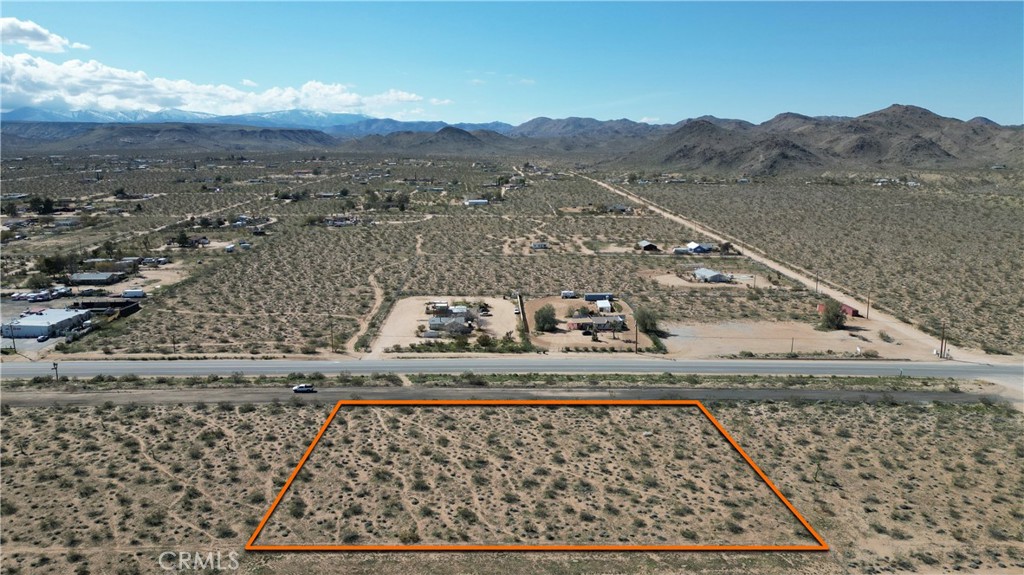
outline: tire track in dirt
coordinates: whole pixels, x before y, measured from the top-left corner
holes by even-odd
[[[359,328],[353,336],[346,342],[345,347],[349,352],[356,353],[355,343],[369,330],[370,322],[379,310],[383,303],[384,299],[384,292],[373,275],[380,272],[382,268],[378,268],[374,273],[369,275],[368,281],[374,291],[374,304],[364,317],[359,320]]]

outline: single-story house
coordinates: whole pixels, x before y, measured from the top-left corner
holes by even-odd
[[[598,312],[603,313],[611,313],[613,310],[612,303],[608,300],[599,300],[595,302]]]
[[[569,330],[581,330],[594,329],[600,331],[609,331],[614,329],[625,330],[625,316],[579,316],[570,318],[566,321]]]
[[[428,329],[455,334],[467,334],[473,330],[464,317],[443,317],[435,316],[428,319]]]
[[[714,270],[702,267],[694,270],[693,275],[697,281],[711,283],[723,283],[731,281],[731,276],[722,273]]]
[[[614,300],[614,295],[609,292],[595,292],[591,293],[584,293],[584,301],[590,302],[602,300]]]
[[[540,249],[549,249],[549,244],[546,242],[533,242],[531,245],[531,249],[537,250]]]
[[[637,242],[637,248],[643,251],[648,251],[655,252],[660,251],[657,245],[649,241],[645,240],[640,240],[642,241]]]
[[[607,212],[612,213],[632,213],[633,209],[632,207],[622,204],[614,204],[607,207]]]
[[[686,247],[689,253],[696,254],[709,253],[715,248],[715,244],[711,243],[700,243],[690,241]]]
[[[468,315],[469,311],[468,307],[464,305],[456,305],[449,308],[451,316],[464,317]]]
[[[84,273],[78,273],[70,275],[70,282],[75,285],[110,285],[119,282],[124,278],[125,274],[118,272],[88,272]]]

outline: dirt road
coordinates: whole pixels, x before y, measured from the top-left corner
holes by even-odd
[[[808,272],[792,265],[780,263],[772,259],[759,249],[664,208],[653,202],[630,192],[609,184],[577,173],[573,174],[643,206],[655,213],[688,227],[719,242],[730,242],[733,246],[742,249],[744,255],[754,261],[762,264],[804,285],[809,289],[814,289],[840,302],[868,313],[868,307],[864,301],[840,291],[819,281]],[[884,330],[898,340],[915,341],[935,349],[939,349],[940,343],[938,339],[900,321],[890,314],[877,310],[870,310],[869,315],[872,329]],[[997,358],[979,351],[958,348],[952,351],[952,355],[958,360],[988,363],[1020,363],[1020,357]]]

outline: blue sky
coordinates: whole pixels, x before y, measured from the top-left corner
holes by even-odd
[[[1024,124],[1024,3],[754,2],[636,2],[278,3],[3,2],[2,108],[28,105],[68,109],[153,109],[168,107],[224,114],[302,107],[396,118],[478,122],[498,120],[516,124],[537,116],[619,118],[665,123],[706,114],[761,122],[785,110],[811,115],[860,115],[895,103],[921,105],[942,115],[966,119],[982,115],[1004,124]]]

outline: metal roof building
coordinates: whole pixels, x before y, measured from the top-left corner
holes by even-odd
[[[124,278],[124,274],[119,272],[91,272],[89,273],[76,273],[71,275],[70,280],[72,284],[81,285],[109,285],[117,282]]]
[[[694,278],[699,281],[717,283],[730,281],[731,278],[725,274],[708,268],[698,268],[693,271]]]
[[[0,327],[3,337],[22,338],[34,338],[44,335],[53,337],[81,324],[91,317],[91,312],[87,310],[61,309],[46,309],[39,313],[30,313],[4,324]]]

